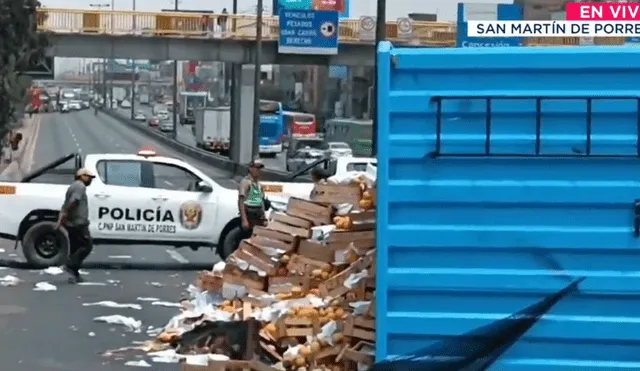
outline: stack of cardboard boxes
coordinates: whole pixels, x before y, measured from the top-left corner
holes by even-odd
[[[236,252],[229,257],[223,270],[218,272],[202,272],[196,282],[201,289],[221,294],[227,299],[220,307],[223,311],[234,312],[240,319],[258,318],[261,322],[259,346],[269,360],[259,366],[280,370],[320,370],[339,371],[356,370],[359,366],[372,364],[375,336],[375,306],[374,302],[375,262],[375,186],[361,178],[347,185],[327,184],[317,185],[310,200],[290,198],[285,212],[273,213],[265,227],[256,227],[251,238],[243,241]],[[268,318],[257,314],[274,307],[281,308],[277,315]],[[216,367],[232,368],[233,361],[226,364],[218,363]]]

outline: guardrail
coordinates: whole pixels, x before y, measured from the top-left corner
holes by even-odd
[[[37,21],[37,29],[44,32],[63,33],[163,36],[206,37],[225,38],[243,40],[254,40],[256,36],[256,15],[211,14],[207,13],[149,12],[86,10],[44,8],[38,10]],[[455,24],[440,22],[413,22],[413,37],[409,39],[398,38],[398,29],[397,22],[388,22],[386,26],[387,39],[399,44],[431,46],[453,46],[455,42]],[[373,44],[371,41],[362,41],[358,34],[360,20],[340,20],[339,35],[339,42],[346,43]],[[278,17],[264,15],[262,30],[263,40],[277,40],[279,32]]]
[[[196,160],[201,161],[221,170],[225,170],[234,175],[245,175],[248,170],[247,164],[238,164],[230,160],[229,158],[211,153],[204,150],[186,145],[140,123],[124,117],[116,111],[103,107],[102,112],[119,121],[127,125],[133,129],[171,148],[177,152]],[[262,172],[261,178],[267,181],[291,181],[293,176],[291,173],[278,171],[266,168]],[[309,180],[308,176],[298,176],[297,180]]]

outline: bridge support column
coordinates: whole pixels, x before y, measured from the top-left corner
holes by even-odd
[[[254,85],[254,66],[250,65],[242,65],[234,64],[232,68],[231,95],[231,110],[230,157],[232,161],[241,164],[247,164],[252,160],[253,144],[253,97],[255,88]]]

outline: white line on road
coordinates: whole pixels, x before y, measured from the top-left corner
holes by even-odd
[[[182,255],[178,252],[174,250],[166,250],[166,251],[172,259],[182,264],[188,264],[189,262],[189,260],[187,259]]]

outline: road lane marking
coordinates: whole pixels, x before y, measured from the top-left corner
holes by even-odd
[[[182,255],[178,252],[174,250],[166,250],[166,251],[172,259],[182,264],[188,264],[189,262],[189,260],[187,259]]]
[[[33,125],[35,126],[33,130],[30,142],[30,147],[26,148],[28,161],[25,162],[26,168],[26,173],[29,173],[33,167],[35,160],[35,151],[36,151],[39,132],[42,116],[38,115],[34,120]]]

